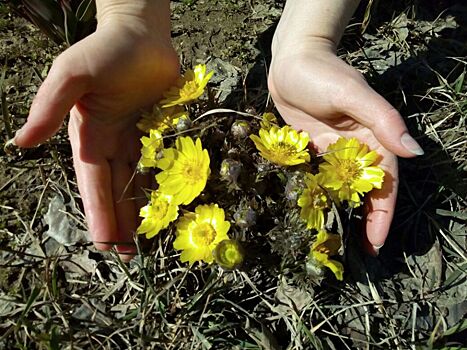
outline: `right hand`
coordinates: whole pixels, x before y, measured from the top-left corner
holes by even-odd
[[[172,46],[170,36],[170,19],[168,15],[155,19],[149,24],[134,16],[120,14],[115,21],[110,17],[100,20],[96,32],[67,49],[55,60],[49,73],[34,99],[27,122],[18,132],[13,142],[20,147],[33,147],[54,135],[60,128],[66,115],[70,112],[68,128],[77,180],[91,237],[97,249],[108,251],[114,244],[124,260],[129,260],[137,252],[133,243],[133,233],[137,228],[139,207],[147,202],[140,188],[149,186],[151,179],[138,175],[134,182],[129,182],[140,157],[139,133],[135,125],[142,110],[153,105],[175,81],[179,75],[179,64],[177,55]]]

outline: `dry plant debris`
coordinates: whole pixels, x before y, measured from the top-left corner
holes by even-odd
[[[90,243],[80,241],[69,245],[52,238],[62,225],[75,233],[86,230],[73,175],[69,148],[64,132],[37,149],[8,154],[0,150],[0,348],[11,349],[96,349],[175,349],[448,349],[465,347],[466,275],[467,142],[466,137],[467,93],[466,72],[467,7],[447,1],[440,6],[426,6],[408,1],[370,2],[369,9],[350,26],[338,53],[367,76],[373,86],[406,115],[409,128],[418,135],[427,155],[414,161],[401,161],[401,180],[398,205],[392,233],[377,259],[364,256],[357,244],[358,222],[348,220],[358,207],[338,216],[334,209],[329,209],[344,233],[346,275],[343,283],[329,277],[319,284],[308,276],[314,267],[303,263],[309,248],[305,224],[300,218],[300,210],[287,210],[300,194],[293,190],[307,181],[294,170],[279,178],[275,168],[244,147],[253,147],[252,142],[223,142],[260,128],[259,120],[252,126],[250,117],[230,112],[214,114],[199,121],[206,127],[197,132],[220,145],[213,169],[219,172],[219,183],[207,184],[202,200],[210,204],[214,199],[232,216],[228,219],[240,241],[246,241],[259,226],[262,233],[244,253],[248,256],[242,269],[229,271],[214,265],[186,265],[172,248],[174,235],[158,234],[152,242],[140,245],[141,255],[128,265],[121,263],[116,255],[95,253]],[[280,4],[272,1],[193,1],[174,2],[174,37],[185,67],[195,66],[198,57],[221,78],[210,87],[207,104],[222,100],[222,108],[258,114],[271,109],[264,83],[267,54],[264,41],[256,45],[258,35],[266,30],[280,14]],[[2,4],[0,8],[0,59],[4,67],[0,75],[2,143],[24,122],[32,97],[59,49]],[[262,201],[253,196],[238,196],[246,184],[255,182]],[[267,196],[268,188],[284,188],[286,197]],[[199,28],[199,18],[210,18],[204,32]],[[259,165],[261,172],[245,172],[244,166]],[[365,19],[364,36],[356,35]],[[226,31],[215,32],[221,22]],[[220,191],[227,183],[231,192]],[[248,127],[237,119],[247,120]],[[224,163],[221,154],[229,156]]]

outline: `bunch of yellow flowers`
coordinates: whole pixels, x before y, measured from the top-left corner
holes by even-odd
[[[188,111],[186,106],[200,97],[213,73],[206,73],[206,65],[198,65],[192,70],[187,71],[178,81],[176,86],[172,87],[164,94],[165,98],[155,106],[152,113],[143,115],[137,126],[150,135],[141,137],[142,148],[139,169],[157,168],[160,170],[155,177],[158,186],[157,190],[152,191],[149,203],[140,210],[140,215],[143,219],[137,230],[137,234],[145,234],[148,239],[155,236],[162,230],[167,228],[173,222],[178,219],[180,206],[190,204],[205,188],[210,172],[210,158],[207,150],[203,148],[200,138],[194,140],[189,136],[180,136],[175,139],[175,147],[164,148],[164,134],[176,128],[181,120],[185,122],[189,120]],[[224,210],[215,204],[197,206],[194,213],[190,212],[184,214],[176,223],[177,236],[174,242],[174,249],[182,250],[181,261],[192,264],[198,261],[210,263],[214,261],[214,252],[221,241],[225,246],[230,241],[227,235],[231,224],[225,220]],[[223,267],[232,268],[238,265],[242,259],[240,248],[237,248],[233,255],[216,253],[220,262]]]
[[[196,262],[216,263],[225,268],[237,268],[243,261],[243,252],[238,242],[229,238],[230,222],[226,220],[226,212],[215,203],[196,205],[193,212],[184,210],[182,215],[178,216],[184,206],[190,205],[204,191],[211,173],[211,159],[200,138],[179,135],[190,132],[185,127],[191,125],[188,106],[202,96],[212,73],[207,73],[205,65],[199,65],[188,71],[164,95],[163,99],[153,109],[152,113],[143,115],[137,126],[149,135],[141,137],[142,148],[139,169],[144,171],[154,169],[157,189],[150,192],[149,203],[140,210],[140,215],[143,219],[136,233],[152,238],[169,227],[176,228],[176,237],[173,244],[174,249],[181,251],[180,260],[192,264]],[[313,161],[309,150],[310,138],[306,132],[298,132],[289,126],[280,127],[277,119],[273,113],[264,113],[259,124],[259,133],[250,135],[250,122],[238,120],[232,126],[232,135],[243,140],[249,136],[262,158],[279,172],[291,167],[304,175],[296,199],[296,209],[307,230],[316,235],[310,235],[307,268],[317,276],[323,276],[325,268],[329,268],[338,280],[343,280],[343,264],[330,258],[338,254],[342,245],[341,236],[326,231],[327,216],[334,202],[338,207],[344,203],[351,207],[359,206],[365,193],[382,186],[385,172],[376,165],[379,155],[354,138],[340,138],[328,147],[321,157],[321,162],[314,167],[309,164]],[[219,174],[221,180],[231,181],[236,191],[242,190],[238,185],[238,177],[243,165],[239,160],[228,159],[221,162],[221,169],[213,171],[214,177]],[[241,229],[248,227],[250,219],[239,219],[236,212],[232,217]],[[164,142],[171,139],[170,147],[165,147]]]
[[[318,174],[305,173],[305,186],[296,202],[301,209],[300,216],[306,223],[308,229],[315,229],[318,233],[315,244],[311,248],[309,257],[318,266],[326,266],[330,268],[338,279],[342,279],[343,268],[341,264],[327,259],[328,256],[337,254],[340,244],[340,236],[329,234],[324,231],[326,213],[331,207],[332,200],[338,204],[345,202],[352,207],[358,207],[361,203],[361,196],[375,188],[381,189],[384,177],[384,172],[380,167],[373,165],[380,156],[374,151],[369,151],[367,145],[361,143],[355,138],[348,139],[341,137],[335,143],[330,144],[322,157],[323,161],[319,166]],[[262,118],[259,135],[251,135],[250,137],[263,158],[277,165],[287,167],[309,162],[311,157],[308,152],[309,136],[306,132],[299,133],[288,126],[279,127],[275,118],[271,113],[265,113]]]

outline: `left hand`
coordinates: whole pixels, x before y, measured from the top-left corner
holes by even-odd
[[[368,85],[361,74],[338,58],[335,53],[335,44],[323,38],[308,38],[297,47],[291,48],[289,43],[276,41],[273,46],[273,59],[271,64],[268,83],[271,94],[277,108],[286,122],[298,130],[307,131],[319,151],[323,151],[339,137],[356,137],[382,156],[378,165],[386,171],[382,190],[373,190],[366,198],[366,250],[374,256],[384,243],[389,231],[395,207],[398,183],[398,172],[397,155],[404,157],[412,157],[423,154],[423,150],[409,135],[404,122],[398,111]]]

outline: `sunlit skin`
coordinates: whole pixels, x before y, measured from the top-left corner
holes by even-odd
[[[374,190],[366,197],[366,207],[367,211],[364,242],[367,251],[374,255],[385,242],[393,216],[397,196],[398,174],[397,156],[413,157],[424,153],[410,137],[400,113],[368,85],[361,74],[336,56],[336,47],[346,25],[358,3],[356,0],[318,1],[296,0],[287,2],[273,40],[272,53],[272,61],[269,73],[269,88],[275,104],[285,121],[298,130],[308,131],[313,142],[319,151],[325,151],[328,145],[336,141],[339,136],[356,137],[382,156],[377,164],[386,172],[385,181],[381,190]]]
[[[144,1],[135,1],[121,6],[120,2],[98,0],[98,27],[95,33],[67,49],[56,59],[46,79],[40,88],[33,102],[27,122],[16,136],[15,143],[21,147],[32,147],[47,140],[60,128],[67,113],[71,110],[68,128],[77,180],[87,220],[90,237],[97,249],[108,250],[116,243],[116,248],[123,260],[129,260],[136,251],[133,238],[138,222],[138,208],[146,204],[146,198],[139,188],[149,187],[150,178],[137,176],[134,182],[130,181],[140,156],[140,133],[135,126],[142,109],[151,107],[179,77],[179,64],[177,55],[172,46],[170,35],[169,1],[156,0],[147,5]],[[121,201],[125,188],[130,183],[126,192]]]

